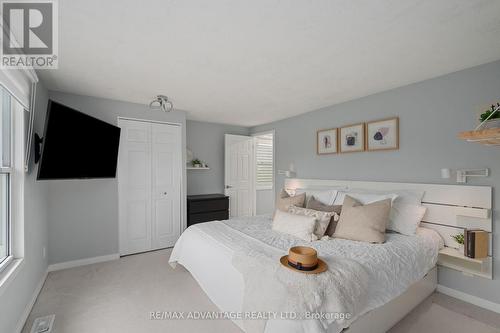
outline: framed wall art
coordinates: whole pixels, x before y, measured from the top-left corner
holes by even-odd
[[[329,154],[333,154],[337,153],[338,149],[338,131],[336,127],[331,129],[317,130],[317,154],[320,155]]]
[[[393,118],[368,122],[366,128],[367,146],[367,150],[371,151],[384,150],[393,150],[399,148],[399,117]]]
[[[346,126],[340,128],[339,142],[340,153],[355,152],[365,151],[365,127],[364,123],[355,124]]]

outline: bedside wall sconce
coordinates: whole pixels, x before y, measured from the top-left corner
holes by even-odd
[[[443,168],[442,170],[441,168],[441,178],[446,179],[452,178],[451,177],[451,169],[447,168]]]
[[[483,169],[460,169],[456,170],[456,179],[457,183],[466,183],[467,181],[467,177],[488,177],[489,175],[489,171],[488,167]],[[447,179],[451,178],[452,170],[448,168],[445,168],[441,169],[441,176],[443,179]]]
[[[278,173],[279,175],[283,175],[287,178],[294,178],[296,175],[295,168],[293,163],[290,163],[289,165],[289,169],[287,170],[278,170]]]
[[[457,173],[457,182],[460,183],[466,183],[467,181],[467,177],[488,177],[489,175],[489,169],[487,168],[485,169],[460,169],[456,171]]]

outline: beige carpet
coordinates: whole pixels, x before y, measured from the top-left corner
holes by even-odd
[[[397,333],[412,332],[410,333],[425,332],[454,333],[462,332],[475,333],[498,333],[500,330],[462,314],[452,311],[434,302],[432,297],[425,301],[390,330],[389,333]]]
[[[237,326],[230,321],[220,320],[150,320],[150,311],[218,311],[188,272],[180,266],[174,270],[167,263],[170,249],[121,258],[115,261],[91,265],[50,273],[24,328],[23,333],[29,333],[34,318],[51,314],[56,314],[54,333],[87,333],[190,332],[241,332]],[[414,332],[487,333],[500,331],[492,327],[500,323],[500,315],[451,299],[435,294],[423,303],[392,329],[390,333]],[[468,314],[473,314],[474,320]]]

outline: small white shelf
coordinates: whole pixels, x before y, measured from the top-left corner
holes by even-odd
[[[189,166],[185,168],[188,170],[210,170],[210,168],[208,167],[191,167]]]
[[[479,276],[485,278],[492,279],[492,258],[489,256],[485,258],[470,258],[462,254],[459,250],[450,247],[446,247],[439,252],[438,263],[439,265],[460,271],[467,275],[472,275]]]

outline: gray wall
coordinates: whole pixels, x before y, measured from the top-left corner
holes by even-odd
[[[47,183],[36,182],[36,170],[34,167],[33,158],[31,158],[30,173],[26,175],[25,181],[24,224],[24,261],[23,265],[13,281],[9,284],[4,293],[0,295],[0,332],[14,332],[28,303],[31,301],[34,292],[44,276],[48,265],[47,256],[44,258],[42,254],[43,248],[47,248],[48,244],[47,201]],[[36,112],[35,119],[35,130],[39,132],[43,130],[46,109],[48,98],[47,91],[40,83],[37,88],[37,97],[35,107]]]
[[[249,129],[244,127],[194,121],[187,120],[187,148],[193,152],[194,157],[206,162],[209,166],[211,170],[187,170],[187,195],[197,194],[218,193],[224,193],[224,134],[249,135]]]
[[[337,105],[273,123],[252,128],[252,132],[275,129],[277,169],[286,169],[290,162],[294,162],[298,178],[313,178],[434,183],[454,183],[440,178],[440,169],[445,167],[454,168],[491,168],[491,177],[483,179],[471,179],[470,184],[497,186],[500,182],[500,151],[498,147],[489,147],[465,142],[457,138],[458,132],[473,129],[476,124],[477,111],[500,99],[500,61],[488,64]],[[400,116],[400,147],[399,151],[353,153],[340,155],[317,156],[315,151],[316,129],[337,127],[354,123],[386,118]],[[495,302],[500,304],[500,269],[499,214],[500,197],[494,193],[494,280],[490,280],[465,276],[458,272],[444,268],[439,268],[439,284]],[[276,190],[280,189],[284,178],[278,175]]]
[[[256,193],[256,213],[257,215],[264,214],[269,214],[273,212],[274,211],[274,207],[275,195],[274,189],[268,189],[264,190],[257,190]]]
[[[102,180],[55,180],[45,181],[49,187],[49,198],[48,202],[49,210],[49,264],[119,253],[118,216],[118,188],[116,179],[104,179]],[[145,105],[117,101],[50,91],[50,98],[66,105],[113,124],[117,124],[117,117],[121,116],[135,118],[173,122],[182,124],[183,152],[185,152],[186,124],[184,111],[175,111],[168,113],[150,109]],[[183,189],[185,189],[185,174],[183,174]]]

